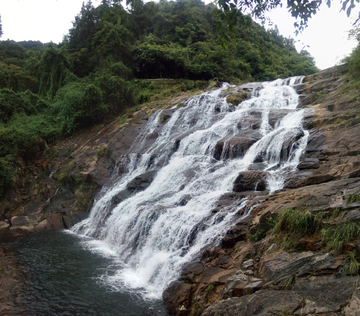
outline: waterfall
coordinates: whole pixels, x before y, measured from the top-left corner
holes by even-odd
[[[170,117],[161,123],[164,112],[160,111],[152,115],[132,146],[128,159],[126,172],[109,187],[104,187],[95,201],[89,217],[73,227],[73,232],[85,236],[84,246],[112,257],[118,268],[116,275],[104,275],[103,281],[117,290],[124,288],[133,289],[147,298],[160,298],[167,285],[178,277],[182,265],[193,260],[206,245],[217,243],[244,210],[247,202],[247,198],[216,210],[216,203],[223,194],[232,192],[234,180],[241,171],[260,170],[267,172],[267,190],[271,193],[282,188],[287,174],[296,168],[307,142],[308,132],[302,129],[303,110],[297,110],[298,96],[292,86],[300,82],[298,77],[284,80],[279,79],[272,82],[246,84],[237,88],[224,84],[221,89],[201,94],[186,101],[182,107],[173,109]],[[228,88],[251,90],[251,98],[237,105],[228,104],[222,94]],[[150,179],[147,183],[141,179]]]

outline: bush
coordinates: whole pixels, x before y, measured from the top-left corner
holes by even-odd
[[[107,108],[102,101],[102,92],[96,85],[79,82],[72,82],[59,89],[54,99],[54,102],[51,106],[53,114],[55,114],[61,127],[61,131],[65,134],[70,134],[79,129],[93,124],[103,119],[107,112]]]
[[[12,159],[9,157],[0,157],[0,197],[2,197],[6,191],[7,190],[12,187],[13,187],[14,181],[14,169]]]

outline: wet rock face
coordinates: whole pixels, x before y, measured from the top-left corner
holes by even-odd
[[[254,131],[250,130],[250,131],[245,132],[231,138],[225,138],[219,141],[218,142],[215,147],[214,155],[213,157],[218,160],[223,159],[223,160],[231,158],[239,158],[243,157],[248,149],[257,141],[262,137],[259,131]]]
[[[143,174],[136,177],[127,184],[127,190],[132,193],[139,191],[143,191],[144,190],[150,185],[154,178],[157,172],[158,171],[150,171],[148,172]]]
[[[234,182],[233,187],[233,191],[235,192],[254,191],[262,191],[266,190],[266,178],[268,174],[269,173],[262,171],[253,170],[249,171],[244,171],[240,172]]]

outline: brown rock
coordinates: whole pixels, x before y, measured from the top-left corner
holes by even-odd
[[[8,223],[4,221],[0,221],[0,230],[6,229],[10,227],[9,223]]]
[[[254,191],[264,191],[266,188],[266,178],[268,174],[267,172],[261,171],[252,170],[250,171],[244,171],[240,172],[234,182],[233,187],[233,191],[235,192]]]
[[[173,281],[167,288],[163,293],[163,300],[165,304],[169,310],[172,314],[172,315],[177,316],[188,315],[190,310],[190,303],[191,285],[185,283],[181,281]]]
[[[242,133],[229,139],[225,138],[221,140],[216,144],[214,153],[213,157],[218,160],[223,159],[235,158],[239,158],[243,157],[248,149],[257,141],[261,138],[261,134],[257,131],[250,131],[252,130]]]
[[[299,307],[300,307],[303,300],[303,297],[296,293],[289,291],[283,291],[261,290],[252,295],[248,295],[237,298],[231,298],[208,307],[200,316],[258,316],[279,315],[287,313],[292,313]]]

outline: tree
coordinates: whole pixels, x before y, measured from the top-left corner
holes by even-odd
[[[2,25],[1,16],[0,14],[0,37],[1,37],[3,33],[2,29]]]
[[[218,17],[218,29],[225,29],[225,36],[229,33],[233,32],[234,26],[237,24],[238,16],[237,12],[241,12],[244,14],[250,14],[254,17],[264,21],[264,14],[278,6],[282,6],[281,0],[216,0],[220,10],[217,15]],[[308,21],[312,16],[316,14],[319,8],[322,4],[324,0],[287,0],[287,7],[292,16],[299,20],[294,24],[298,31],[304,30],[307,26]],[[357,0],[342,0],[342,7],[341,11],[345,11],[348,17],[355,6],[355,1],[360,2]],[[331,0],[326,0],[326,6],[331,7]],[[360,20],[360,12],[359,17],[355,23]]]

